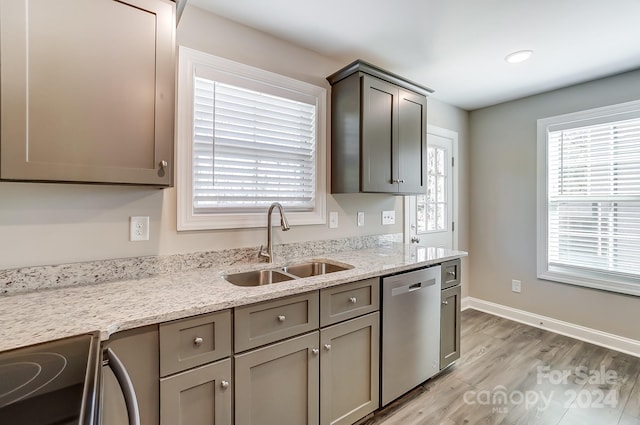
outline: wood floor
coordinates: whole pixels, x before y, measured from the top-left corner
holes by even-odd
[[[472,310],[465,310],[462,315],[462,355],[455,365],[380,411],[362,423],[368,425],[517,425],[526,424],[549,425],[640,425],[640,359],[570,338]]]

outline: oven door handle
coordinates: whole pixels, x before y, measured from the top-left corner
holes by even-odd
[[[104,352],[109,367],[113,372],[122,390],[129,420],[129,425],[140,425],[140,419],[139,408],[135,391],[133,384],[122,362],[110,348],[107,348]]]

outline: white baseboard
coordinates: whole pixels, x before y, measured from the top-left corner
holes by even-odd
[[[483,300],[471,297],[466,297],[462,299],[462,310],[472,309],[491,314],[538,328],[543,329],[580,340],[600,346],[635,356],[640,358],[640,341],[593,329],[555,319]]]

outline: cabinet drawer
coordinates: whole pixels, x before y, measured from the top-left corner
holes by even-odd
[[[318,328],[319,314],[319,306],[318,291],[272,301],[241,307],[235,308],[235,352],[239,352],[310,331]]]
[[[221,312],[160,324],[160,373],[161,377],[198,366],[230,356],[231,352],[231,313],[229,309]]]
[[[442,290],[459,284],[461,275],[461,263],[460,259],[443,262],[441,267],[442,273]]]
[[[321,290],[320,295],[320,322],[321,326],[326,326],[379,310],[379,278],[373,278],[365,280],[325,289]]]

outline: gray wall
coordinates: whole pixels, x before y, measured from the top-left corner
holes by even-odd
[[[0,182],[0,269],[148,255],[194,252],[229,248],[258,246],[264,242],[266,231],[262,229],[251,229],[187,232],[176,232],[176,189],[163,190],[110,186],[70,185]],[[221,18],[188,5],[176,32],[179,44],[329,88],[325,77],[345,65],[316,53]],[[325,225],[295,227],[289,232],[274,231],[276,243],[339,238],[351,236],[402,232],[402,198],[385,195],[359,194],[328,196],[327,210],[340,212],[340,228],[331,230]],[[151,237],[149,242],[128,242],[128,218],[133,215],[150,215]],[[458,125],[467,128],[466,113],[443,103],[434,102],[429,112],[434,116],[442,116],[443,126]],[[397,224],[390,226],[381,226],[381,210],[396,209]],[[356,211],[364,211],[366,226],[356,227]]]
[[[470,296],[615,334],[640,340],[640,328],[637,324],[640,308],[640,298],[536,279],[536,119],[640,99],[640,70],[639,70],[473,111],[470,115],[470,128],[471,140],[469,172],[470,184],[470,267],[471,279]],[[511,279],[522,280],[522,293],[518,294],[511,292]]]

